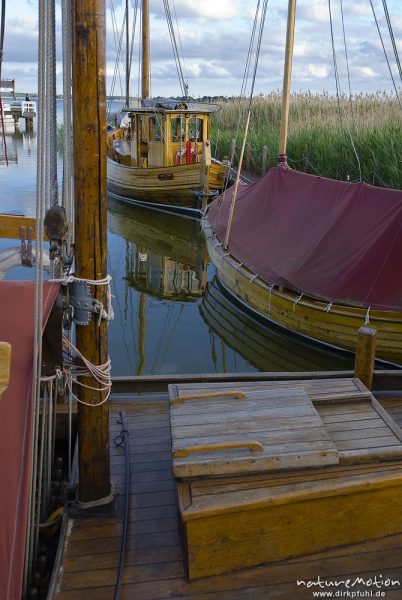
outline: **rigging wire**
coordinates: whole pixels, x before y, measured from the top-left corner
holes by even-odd
[[[348,52],[346,38],[346,34],[344,17],[343,6],[343,0],[339,0],[340,4],[340,8],[342,25],[343,38],[345,57],[348,84],[349,96],[350,108],[353,116],[353,106],[352,99],[351,82],[349,64]]]
[[[268,2],[268,0],[264,0],[261,13],[259,29],[255,55],[255,59],[250,93],[248,106],[247,117],[244,134],[243,142],[240,155],[238,169],[232,197],[228,220],[223,247],[226,250],[228,246],[229,239],[232,223],[240,178],[240,176],[247,137],[251,114],[254,90],[260,53],[263,33],[265,24],[266,13]]]
[[[110,96],[114,96],[114,91],[116,84],[117,76],[119,77],[121,96],[123,96],[122,78],[120,69],[121,57],[121,52],[123,39],[124,29],[124,20],[120,33],[120,39],[117,38],[117,22],[113,0],[109,0],[110,11],[111,11],[113,35],[116,53],[116,58],[113,77],[112,80],[111,91]],[[110,113],[111,105],[111,99],[110,97],[108,106],[108,113]]]
[[[136,0],[135,3],[133,13],[132,33],[131,40],[130,54],[129,65],[129,71],[131,77],[132,60],[133,58],[134,45],[135,37],[135,32],[137,25],[137,18],[138,12],[139,0]]]
[[[342,117],[342,113],[340,100],[341,94],[341,88],[337,63],[335,44],[334,32],[332,15],[331,0],[328,0],[329,18],[330,24],[331,40],[332,50],[334,69],[336,89],[336,93],[338,106],[338,112],[340,120],[341,127],[345,127],[350,140],[353,151],[357,162],[359,174],[359,181],[362,181],[362,177],[361,164],[359,156],[349,127],[347,123],[343,121]],[[344,38],[345,44],[346,49],[346,38]],[[343,10],[342,12],[342,20],[343,18]]]
[[[188,95],[188,85],[185,80],[179,52],[177,45],[173,22],[170,10],[169,0],[163,0],[169,33],[172,46],[173,54],[182,94],[186,99]]]
[[[401,81],[402,83],[402,70],[401,63],[399,57],[392,26],[390,18],[387,4],[387,0],[382,0],[385,15],[390,36],[391,41],[398,70]]]
[[[71,22],[71,0],[62,0],[62,49],[63,71],[63,135],[64,139],[63,148],[63,171],[62,194],[62,203],[65,208],[67,220],[69,227],[67,239],[67,255],[71,256],[71,244],[74,240],[74,213],[72,187],[73,163],[72,130],[72,114],[71,91],[72,41]]]
[[[379,25],[378,19],[377,18],[372,0],[369,0],[372,10],[374,19],[383,50],[386,61],[395,92],[397,98],[401,109],[402,109],[402,101],[396,85],[395,79],[393,75],[392,70],[384,42]],[[398,61],[399,63],[399,58]]]
[[[173,0],[173,8],[176,24],[176,28],[179,41],[180,50],[181,56],[181,60],[183,65],[183,69],[186,83],[186,87],[187,97],[189,94],[189,89],[188,78],[185,61],[184,59],[184,55],[181,36],[180,34],[180,30],[177,16],[175,0]]]

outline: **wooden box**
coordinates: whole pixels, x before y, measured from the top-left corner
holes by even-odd
[[[309,382],[277,382],[276,390],[271,384],[257,387],[209,385],[207,390],[198,386],[174,386],[170,387],[173,470],[177,483],[180,513],[183,529],[189,578],[193,579],[308,554],[326,549],[402,532],[402,432],[374,398],[357,379],[322,382],[321,387]]]

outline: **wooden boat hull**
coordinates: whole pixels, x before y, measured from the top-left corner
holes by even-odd
[[[223,250],[221,242],[212,231],[208,221],[204,217],[202,224],[211,261],[215,264],[219,280],[238,299],[267,319],[294,332],[315,340],[348,350],[355,351],[357,339],[357,332],[360,327],[367,324],[377,330],[377,357],[396,363],[402,363],[402,313],[374,310],[369,312],[363,308],[337,304],[330,305],[324,301],[305,296],[286,289],[272,288],[255,274],[243,266],[232,256]]]
[[[107,162],[107,186],[109,191],[129,199],[139,202],[143,201],[153,202],[164,205],[172,205],[180,207],[201,208],[202,200],[198,194],[202,194],[200,163],[166,167],[154,167],[140,168],[117,163],[108,157]],[[222,190],[225,180],[225,167],[219,163],[212,162],[209,171],[209,190]]]

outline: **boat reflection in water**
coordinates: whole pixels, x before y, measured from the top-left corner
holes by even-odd
[[[198,221],[183,218],[133,206],[128,207],[118,202],[111,200],[109,204],[108,226],[111,231],[125,238],[126,242],[126,270],[125,277],[129,285],[138,291],[158,298],[185,301],[193,301],[203,296],[207,282],[207,256],[205,244]]]
[[[215,275],[213,281],[209,283],[206,293],[200,306],[200,314],[208,326],[223,342],[241,355],[252,365],[260,371],[308,371],[331,370],[349,370],[353,368],[354,359],[351,354],[337,352],[331,348],[317,347],[317,344],[305,342],[274,327],[269,327],[248,314],[234,303],[225,293],[224,289]]]
[[[110,344],[114,374],[150,374],[182,372],[194,372],[210,370],[212,364],[209,333],[199,316],[198,307],[207,285],[207,256],[205,244],[198,221],[119,202],[109,198],[108,222],[109,236],[109,261],[113,293],[115,297],[115,318],[110,327]]]

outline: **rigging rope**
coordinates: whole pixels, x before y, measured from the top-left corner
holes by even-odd
[[[183,65],[184,77],[185,77],[186,85],[186,94],[188,97],[189,93],[188,84],[188,79],[185,62],[184,58],[184,54],[183,50],[182,43],[178,21],[176,9],[175,0],[173,0],[173,9],[176,23],[176,27],[177,33],[179,39],[179,43],[181,56],[181,61]]]
[[[390,63],[383,39],[374,7],[372,0],[370,0],[370,3],[372,10],[378,33],[381,43],[388,68],[393,85],[395,93],[399,103],[401,110],[402,108],[402,102],[392,71]],[[397,52],[396,55],[397,57]],[[399,63],[399,58],[398,61]]]
[[[402,83],[402,70],[401,63],[399,57],[392,26],[390,18],[387,4],[387,0],[382,0],[385,15],[390,36],[391,41],[398,70],[401,81]]]
[[[357,162],[359,174],[359,181],[362,181],[362,176],[360,159],[352,136],[350,129],[347,123],[343,121],[340,101],[341,93],[341,89],[338,69],[337,64],[335,44],[333,24],[331,4],[331,0],[328,0],[329,17],[331,37],[331,41],[333,58],[334,70],[336,89],[336,94],[338,105],[338,111],[340,122],[341,127],[344,126],[346,130],[349,137],[354,154]],[[345,45],[346,49],[346,40],[344,37]],[[343,11],[342,13],[342,20],[343,18]]]
[[[71,0],[62,0],[62,38],[63,60],[63,137],[64,141],[63,146],[63,174],[62,203],[65,208],[68,225],[67,242],[67,253],[70,257],[71,251],[71,244],[74,240],[74,212],[72,186],[73,164],[72,127],[71,77],[72,56],[71,13]]]
[[[228,247],[229,238],[231,229],[235,206],[243,159],[247,137],[251,114],[251,110],[256,77],[260,52],[261,48],[262,36],[264,29],[268,0],[264,0],[261,15],[259,29],[254,66],[252,81],[248,107],[247,119],[244,134],[243,144],[242,146],[234,189],[230,209],[224,242],[223,246],[226,251]]]
[[[181,65],[181,61],[177,45],[173,22],[171,15],[170,8],[168,0],[163,0],[169,33],[172,46],[173,54],[175,62],[180,85],[182,93],[182,96],[187,97],[188,93],[188,85],[185,80],[182,67]]]
[[[346,38],[346,34],[344,18],[343,5],[343,0],[339,0],[340,4],[340,8],[342,25],[343,37],[345,57],[348,83],[349,97],[351,112],[353,115],[352,93],[351,88],[351,84],[349,64],[347,45]]]

